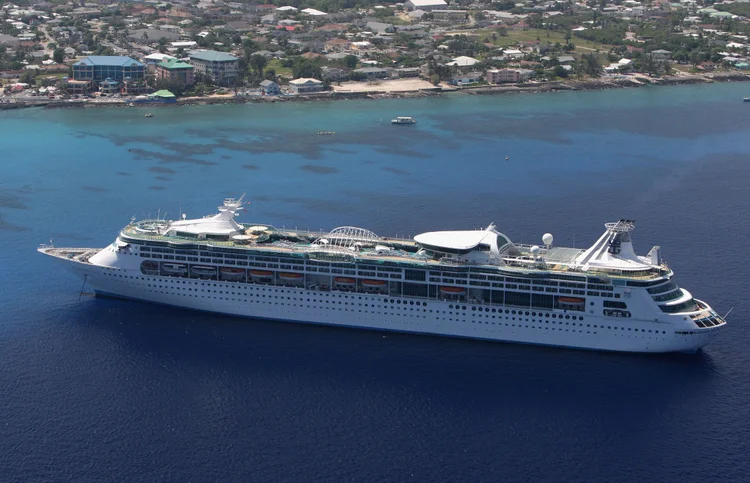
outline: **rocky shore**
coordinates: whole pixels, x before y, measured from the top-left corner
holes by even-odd
[[[632,76],[613,78],[596,78],[581,80],[569,80],[550,82],[533,82],[509,85],[491,85],[456,87],[442,85],[433,88],[401,91],[377,89],[372,91],[342,92],[333,91],[291,96],[244,96],[226,95],[179,98],[176,103],[142,103],[137,106],[154,108],[197,105],[302,102],[344,100],[412,98],[441,96],[446,93],[456,93],[474,95],[484,95],[514,93],[536,93],[562,91],[596,90],[635,87],[680,85],[704,83],[750,81],[750,75],[737,72],[684,75],[662,77]],[[29,100],[0,103],[0,110],[34,107],[57,108],[79,108],[126,107],[130,105],[128,101],[123,99],[114,100]]]

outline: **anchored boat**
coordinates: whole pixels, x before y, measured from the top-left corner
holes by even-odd
[[[383,238],[368,230],[347,225],[327,232],[280,230],[271,225],[243,224],[236,222],[244,201],[228,198],[215,215],[197,219],[133,221],[122,229],[114,243],[102,249],[42,247],[38,249],[81,277],[97,293],[237,316],[409,332],[588,349],[637,352],[694,351],[709,343],[727,324],[709,305],[678,286],[657,245],[645,255],[636,255],[631,238],[636,225],[631,219],[605,224],[605,231],[588,249],[555,246],[552,234],[544,234],[541,245],[517,244],[491,224],[483,229],[427,232],[410,239]]]

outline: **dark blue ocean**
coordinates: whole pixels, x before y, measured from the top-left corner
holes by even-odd
[[[750,83],[530,95],[454,96],[430,99],[273,104],[153,109],[155,116],[146,120],[144,108],[0,111],[0,482],[94,481],[258,481],[281,482],[379,481],[555,482],[750,481],[750,334],[747,327],[750,226],[750,105],[741,103]],[[680,285],[729,316],[727,329],[698,355],[650,356],[592,352],[246,320],[80,294],[82,283],[34,249],[53,237],[57,246],[106,247],[131,217],[212,214],[223,198],[245,192],[252,203],[239,220],[315,229],[362,225],[382,235],[414,235],[427,230],[476,228],[493,222],[514,241],[539,244],[543,232],[553,232],[557,244],[588,246],[602,233],[604,221],[636,219],[635,244],[640,254],[659,244]],[[391,117],[415,116],[416,126],[391,126]],[[335,136],[315,136],[316,131],[336,131]]]

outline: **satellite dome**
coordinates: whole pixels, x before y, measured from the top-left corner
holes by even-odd
[[[548,246],[551,245],[552,245],[554,239],[552,234],[550,233],[545,233],[542,238],[543,243]]]
[[[535,245],[531,247],[530,250],[531,255],[535,258],[539,256],[540,251],[540,247]]]

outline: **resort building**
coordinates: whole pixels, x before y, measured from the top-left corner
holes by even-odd
[[[128,78],[136,81],[144,79],[145,71],[145,65],[127,56],[90,56],[82,60],[73,64],[73,78],[76,80],[86,80],[100,83],[108,79],[121,82]]]
[[[487,81],[489,84],[512,83],[516,83],[524,81],[530,78],[531,71],[527,69],[494,69],[487,71]]]
[[[213,51],[202,51],[190,53],[190,60],[194,68],[194,73],[199,73],[210,79],[214,82],[220,85],[233,85],[238,76],[238,58],[233,55],[221,52]]]
[[[312,78],[298,78],[300,79],[295,79],[289,82],[289,85],[291,92],[298,94],[317,92],[324,91],[324,86],[322,81]]]
[[[156,65],[156,80],[165,80],[171,83],[180,83],[184,86],[189,86],[193,84],[193,74],[194,66],[185,62],[175,59],[166,59]]]

